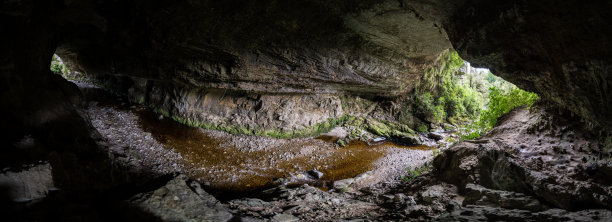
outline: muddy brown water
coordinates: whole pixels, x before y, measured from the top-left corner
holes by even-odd
[[[425,146],[402,146],[389,141],[370,143],[355,140],[342,147],[335,145],[337,138],[326,136],[321,136],[315,139],[299,139],[279,144],[272,143],[271,147],[260,149],[240,149],[230,145],[225,140],[233,139],[232,135],[220,136],[211,136],[207,131],[181,124],[167,118],[160,119],[159,115],[142,106],[130,107],[113,98],[109,98],[110,95],[96,90],[89,92],[89,99],[99,101],[100,105],[119,109],[137,114],[141,128],[152,135],[154,139],[161,143],[167,148],[173,149],[183,156],[183,164],[187,172],[183,172],[202,183],[207,189],[217,194],[238,193],[242,194],[261,190],[279,185],[278,178],[294,178],[306,175],[306,171],[315,169],[323,173],[323,177],[317,180],[298,180],[293,182],[310,184],[325,190],[330,187],[333,181],[354,177],[362,173],[372,170],[376,161],[385,155],[387,149],[391,147],[398,148],[428,150],[433,148]]]
[[[385,154],[386,148],[393,147],[411,149],[430,150],[432,147],[422,146],[401,146],[388,141],[384,141],[376,143],[368,143],[356,140],[349,143],[344,147],[334,145],[336,138],[325,136],[318,137],[317,140],[309,139],[296,140],[297,143],[274,145],[268,149],[252,150],[242,150],[227,144],[220,140],[225,138],[216,138],[201,129],[186,126],[168,119],[159,119],[158,115],[146,110],[139,110],[140,124],[144,130],[151,133],[153,137],[161,143],[179,152],[185,158],[183,163],[190,172],[191,176],[197,178],[210,189],[225,192],[246,192],[259,190],[278,185],[275,181],[280,178],[289,178],[304,175],[307,170],[316,169],[323,173],[323,177],[319,180],[301,181],[324,189],[328,188],[334,181],[354,177],[360,174],[373,169],[373,164]],[[318,149],[307,155],[298,155],[301,147],[320,145],[321,142],[327,143],[327,148]],[[282,159],[282,152],[288,152],[293,158]]]

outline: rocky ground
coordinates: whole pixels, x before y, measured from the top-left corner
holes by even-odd
[[[97,213],[96,207],[104,203],[116,205],[111,211],[124,218],[172,221],[410,221],[434,220],[443,221],[501,220],[512,221],[612,221],[612,189],[609,178],[612,174],[610,156],[600,145],[596,136],[590,135],[566,116],[552,118],[544,108],[518,109],[504,116],[490,133],[478,139],[456,143],[432,160],[432,151],[407,148],[383,142],[367,144],[354,143],[342,148],[331,141],[343,134],[339,128],[324,137],[285,140],[260,137],[233,135],[216,131],[177,127],[174,122],[146,112],[144,108],[97,98],[88,103],[86,113],[100,135],[94,136],[119,168],[137,175],[147,175],[151,180],[129,189],[119,188],[80,203],[68,202],[70,194],[55,190],[49,165],[44,162],[23,166],[19,169],[4,169],[0,177],[0,184],[16,192],[8,193],[15,201],[22,201],[18,212],[33,212],[37,215],[48,215],[51,209],[84,211],[86,216],[78,214],[80,218],[109,218]],[[28,146],[33,142],[25,138],[18,146]],[[416,168],[421,170],[408,172],[406,168]],[[409,180],[402,180],[401,176],[409,176]]]
[[[190,193],[179,188],[193,189],[194,183],[204,193],[199,184],[226,201],[217,205],[240,217],[255,219],[287,221],[298,217],[302,220],[330,220],[342,218],[376,218],[385,214],[385,209],[372,202],[376,198],[367,197],[373,193],[379,193],[401,184],[407,168],[414,168],[432,160],[431,147],[406,147],[386,141],[373,142],[369,144],[356,140],[343,147],[333,142],[345,132],[339,128],[319,138],[278,139],[258,136],[234,135],[219,131],[199,129],[183,126],[153,114],[144,107],[134,106],[119,102],[114,102],[90,85],[80,84],[90,98],[87,108],[87,114],[93,125],[104,139],[101,142],[118,163],[128,170],[160,176],[174,173],[183,174],[156,191],[131,197],[130,202],[164,219],[203,219],[197,214],[185,209],[194,208],[189,202],[201,198],[203,194],[177,196],[179,200],[165,198],[168,192]],[[241,192],[250,198],[230,200],[237,195],[223,193],[229,191]],[[177,203],[181,207],[171,210],[159,210],[175,207]],[[187,204],[182,198],[189,198]],[[255,191],[273,187],[260,192]],[[196,213],[201,210],[191,209]],[[181,185],[188,182],[188,186]]]
[[[89,105],[87,111],[93,125],[104,138],[110,151],[120,161],[124,161],[133,170],[150,172],[157,176],[175,172],[186,174],[212,189],[228,189],[232,191],[249,191],[281,184],[298,185],[304,183],[330,188],[334,181],[351,177],[367,172],[367,177],[352,186],[356,188],[397,180],[405,174],[405,168],[421,165],[432,158],[432,151],[425,147],[418,149],[396,145],[387,141],[369,145],[358,141],[342,147],[330,141],[312,138],[280,139],[258,136],[234,135],[220,131],[197,129],[183,126],[157,116],[152,119],[145,107],[126,107],[102,105],[93,100]],[[309,171],[322,172],[321,176],[313,177]],[[153,129],[158,127],[164,130]]]
[[[329,162],[316,162],[323,159],[336,161],[358,155],[359,150],[345,150],[326,140],[312,138],[284,140],[261,137],[233,135],[217,131],[201,130],[197,132],[206,135],[233,158],[237,155],[251,156],[252,160],[240,159],[244,170],[229,169],[224,166],[210,166],[198,170],[193,165],[207,161],[192,157],[194,150],[173,149],[171,142],[167,148],[159,144],[137,124],[138,115],[132,111],[98,106],[93,102],[89,107],[89,113],[99,131],[111,138],[122,138],[111,133],[129,131],[133,137],[114,141],[141,153],[166,153],[159,164],[153,165],[183,173],[203,184],[206,189],[224,186],[237,181],[241,174],[268,173],[265,169],[276,168],[290,162],[297,164],[304,158],[315,163],[316,167],[311,170],[312,165],[287,167],[288,174],[271,174],[279,178],[270,189],[249,193],[248,197],[232,197],[217,205],[243,221],[269,220],[274,221],[322,221],[343,219],[402,220],[426,220],[435,218],[444,221],[465,220],[496,220],[502,218],[509,220],[606,220],[612,217],[609,210],[611,192],[608,180],[596,179],[609,174],[609,166],[597,148],[597,141],[577,131],[576,127],[559,119],[551,119],[543,109],[521,109],[513,111],[500,120],[500,125],[479,140],[467,141],[455,144],[435,160],[433,170],[426,168],[424,176],[415,177],[408,182],[403,182],[399,178],[407,174],[406,168],[421,166],[430,160],[432,152],[385,146],[372,146],[372,149],[384,149],[384,153],[378,156],[369,170],[365,170],[356,176],[331,181],[323,187],[331,190],[316,188],[319,174],[333,174],[332,170],[322,170],[334,165]],[[108,125],[96,125],[104,120],[113,122],[113,118],[122,118],[126,123],[112,127]],[[184,212],[159,212],[153,209],[163,218],[170,214],[189,215]],[[165,198],[158,198],[152,204],[166,203]],[[342,130],[336,130],[327,136],[342,135]],[[150,141],[152,145],[143,146],[136,141]],[[603,208],[599,210],[585,210],[592,208]],[[188,181],[188,177],[182,176],[182,180]],[[116,130],[124,127],[130,130]],[[131,156],[135,160],[141,156]],[[147,205],[147,201],[137,203]]]

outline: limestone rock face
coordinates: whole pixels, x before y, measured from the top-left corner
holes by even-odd
[[[519,109],[511,112],[501,120],[499,125],[480,140],[458,143],[434,159],[435,173],[440,180],[457,185],[467,193],[464,204],[474,204],[537,211],[547,209],[543,204],[567,210],[581,210],[591,208],[601,208],[612,209],[611,191],[608,180],[604,177],[607,167],[592,157],[599,155],[597,139],[593,139],[590,135],[582,133],[580,129],[570,125],[565,118],[553,118],[542,109],[532,108],[532,110]],[[594,166],[593,171],[589,170],[589,166]]]
[[[571,221],[607,221],[612,219],[612,213],[608,210],[602,210],[598,209],[578,211],[575,212],[558,209],[554,209],[538,212],[532,212],[525,210],[508,209],[482,206],[470,206],[465,208],[454,210],[448,213],[442,215],[433,221],[496,221],[500,220],[509,221],[562,221],[566,220]]]
[[[78,28],[79,35],[63,33],[56,53],[66,60],[69,67],[98,77],[111,76],[128,81],[113,81],[108,85],[129,84],[118,88],[131,89],[124,93],[139,97],[136,101],[145,103],[173,116],[202,124],[225,127],[229,125],[251,129],[273,130],[288,132],[310,127],[343,114],[334,96],[346,94],[392,99],[408,94],[441,52],[452,47],[440,23],[433,19],[424,19],[414,8],[421,4],[392,1],[295,1],[284,3],[268,0],[252,2],[222,1],[174,1],[156,2],[136,0],[119,4],[111,3],[94,3],[85,6],[76,2],[66,4],[65,12],[86,13],[87,20],[66,16],[66,20],[79,19],[80,25],[68,25],[64,28]],[[220,92],[229,100],[245,100],[240,94],[250,94],[261,99],[264,104],[279,103],[277,110],[248,110],[251,105],[238,103],[233,111],[212,110],[185,103],[189,100],[208,100],[211,96],[210,91]],[[227,101],[211,100],[207,105],[227,108]],[[138,85],[144,79],[151,83],[145,89]],[[432,7],[423,2],[422,7]],[[181,107],[169,109],[170,105]]]
[[[543,98],[561,105],[591,122],[591,124],[609,128],[612,124],[612,98],[611,94],[612,46],[610,39],[612,35],[612,4],[604,1],[588,2],[574,0],[561,2],[549,0],[543,1],[504,1],[503,3],[477,0],[471,0],[455,10],[454,15],[445,26],[450,38],[461,57],[476,66],[492,68],[492,72],[517,85],[522,88],[537,92]]]
[[[215,128],[232,127],[248,130],[291,132],[303,130],[317,123],[324,122],[331,118],[339,118],[343,115],[343,111],[340,98],[334,95],[314,94],[258,94],[216,89],[205,89],[189,87],[178,88],[173,85],[150,81],[142,91],[149,90],[141,98],[143,102],[170,116],[183,120],[192,125],[207,124]]]
[[[83,34],[88,38],[70,35],[69,41],[59,47],[58,54],[72,58],[76,65],[89,73],[134,76],[190,85],[195,87],[240,90],[275,93],[332,93],[345,92],[390,97],[406,93],[412,88],[427,66],[441,52],[451,46],[442,27],[431,20],[425,20],[407,6],[395,1],[362,1],[358,2],[328,1],[297,1],[282,3],[275,1],[242,2],[230,1],[167,1],[160,3],[137,0],[123,4],[100,3],[92,10],[103,25],[89,24],[93,30]],[[68,5],[68,10],[79,5]],[[114,10],[120,10],[127,13],[119,13]]]
[[[259,94],[314,94],[333,95],[350,94],[386,100],[404,96],[411,91],[440,53],[449,48],[456,48],[464,59],[478,66],[488,67],[506,79],[524,88],[535,91],[546,99],[559,104],[593,123],[605,127],[611,125],[609,74],[611,61],[609,37],[611,33],[610,4],[603,2],[566,1],[562,4],[555,1],[531,2],[510,1],[500,4],[477,0],[448,2],[444,1],[406,1],[384,0],[336,1],[304,0],[285,2],[266,0],[252,2],[230,1],[155,1],[133,0],[119,3],[80,0],[40,4],[3,3],[4,26],[10,34],[10,41],[18,43],[2,46],[7,55],[3,73],[26,82],[41,81],[42,87],[22,87],[29,89],[57,90],[57,84],[49,85],[43,77],[53,50],[63,58],[72,69],[96,76],[113,76],[134,80],[143,79],[155,81],[180,91],[185,89],[212,90],[229,90]],[[21,94],[17,86],[2,94],[4,99]],[[313,125],[296,123],[286,127],[296,129]],[[314,123],[327,117],[312,112]],[[143,90],[145,96],[161,96],[150,90]],[[18,117],[26,107],[8,114]],[[22,84],[9,79],[4,80],[7,85]],[[34,13],[44,8],[46,13]],[[46,101],[61,100],[52,97]],[[183,117],[191,114],[181,113]]]

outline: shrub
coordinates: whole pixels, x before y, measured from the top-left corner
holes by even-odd
[[[51,64],[50,69],[53,73],[61,75],[65,77],[69,75],[70,73],[70,71],[65,64],[64,64],[58,59],[57,55],[53,55]]]
[[[466,132],[462,136],[463,139],[472,139],[480,137],[481,133],[488,131],[496,125],[498,118],[516,108],[516,107],[523,106],[531,107],[540,98],[537,94],[525,91],[513,85],[512,85],[508,91],[495,87],[491,87],[488,97],[489,102],[486,110],[483,110],[479,117],[479,119],[466,128]]]
[[[456,125],[463,126],[462,139],[469,139],[477,138],[484,132],[489,130],[496,125],[498,117],[517,107],[525,105],[530,106],[539,98],[536,94],[524,91],[498,77],[494,76],[491,72],[483,73],[460,73],[459,70],[464,62],[455,51],[447,51],[440,56],[438,65],[427,71],[419,83],[412,97],[413,109],[416,116],[430,122],[440,123],[445,121]],[[484,108],[486,103],[488,108]]]
[[[414,106],[416,116],[431,122],[442,122],[452,119],[457,120],[461,120],[476,116],[482,107],[484,97],[477,90],[472,88],[470,84],[471,80],[467,83],[462,84],[458,77],[459,69],[464,62],[455,51],[449,51],[441,56],[440,62],[439,66],[428,71],[417,87],[414,97]]]

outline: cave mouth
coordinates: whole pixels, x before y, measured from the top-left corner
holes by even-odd
[[[397,129],[383,129],[392,126],[375,119],[358,119],[354,116],[346,115],[332,125],[309,137],[287,140],[268,135],[262,136],[216,128],[209,129],[192,125],[181,119],[163,112],[134,99],[132,85],[136,82],[129,78],[104,75],[89,75],[79,71],[75,63],[62,58],[58,54],[53,55],[50,68],[52,72],[79,86],[87,104],[86,109],[94,127],[103,135],[105,140],[114,142],[113,146],[124,147],[119,150],[108,150],[130,158],[138,159],[146,166],[156,163],[156,168],[148,169],[155,175],[162,175],[174,172],[181,172],[202,183],[208,191],[224,201],[281,185],[295,186],[309,184],[325,191],[341,189],[338,181],[367,176],[369,180],[382,181],[404,176],[407,181],[411,173],[396,169],[419,169],[428,164],[433,157],[457,141],[476,138],[490,130],[495,124],[481,119],[485,112],[496,112],[493,121],[517,106],[534,104],[516,100],[514,90],[522,91],[512,84],[492,74],[488,69],[471,67],[470,63],[459,58],[456,52],[451,51],[442,55],[441,65],[428,71],[407,104],[402,105],[419,119],[417,127],[395,135],[385,131],[396,131],[407,126],[401,126]],[[368,107],[386,103],[383,98],[345,97],[349,104],[342,104],[348,109],[351,105]],[[488,108],[491,103],[506,107],[493,111]],[[374,126],[352,123],[360,121],[376,122]],[[137,153],[148,158],[140,158],[136,155],[130,156],[125,153]],[[410,139],[403,138],[411,131],[415,132]],[[492,91],[498,97],[490,97]]]
[[[1,3],[0,20],[8,40],[2,46],[2,108],[3,128],[16,129],[14,145],[26,158],[30,149],[39,149],[42,162],[27,162],[14,157],[16,167],[0,172],[0,196],[12,198],[1,208],[23,221],[84,218],[111,220],[120,217],[175,221],[252,221],[400,220],[482,221],[503,218],[509,220],[612,220],[610,137],[582,125],[580,117],[608,128],[611,118],[609,58],[610,8],[608,2],[564,1],[509,1],[501,4],[478,0],[446,4],[436,1],[263,1],[240,3],[233,1],[71,1],[11,1]],[[542,98],[506,84],[492,74],[469,68],[460,56],[477,64],[487,64],[506,80],[541,94]],[[49,74],[49,68],[71,82]],[[55,54],[49,67],[49,55],[55,46]]]
[[[460,58],[457,52],[451,50],[440,55],[438,66],[428,70],[418,84],[411,96],[411,112],[425,122],[434,125],[450,124],[456,126],[455,134],[460,140],[475,139],[486,133],[494,127],[501,116],[520,106],[530,107],[540,99],[537,94],[523,90],[513,84],[494,74],[487,68],[472,67],[470,63]],[[422,132],[431,131],[433,127],[425,125],[418,125],[417,130]]]
[[[132,168],[143,168],[154,177],[176,172],[187,174],[191,179],[201,182],[206,190],[221,200],[230,200],[234,198],[253,195],[263,190],[282,185],[296,187],[307,184],[325,191],[344,189],[337,181],[353,180],[357,176],[375,182],[388,180],[394,177],[402,176],[405,168],[420,165],[431,159],[430,151],[437,148],[432,145],[403,145],[395,140],[370,133],[353,130],[351,136],[340,122],[317,135],[303,138],[298,137],[288,139],[238,133],[216,129],[207,129],[195,127],[131,99],[124,93],[119,92],[113,77],[102,77],[82,74],[67,67],[71,63],[54,54],[50,69],[56,74],[77,85],[81,91],[87,104],[85,110],[95,128],[111,146],[107,151],[134,161],[140,161],[142,166],[126,164]]]

